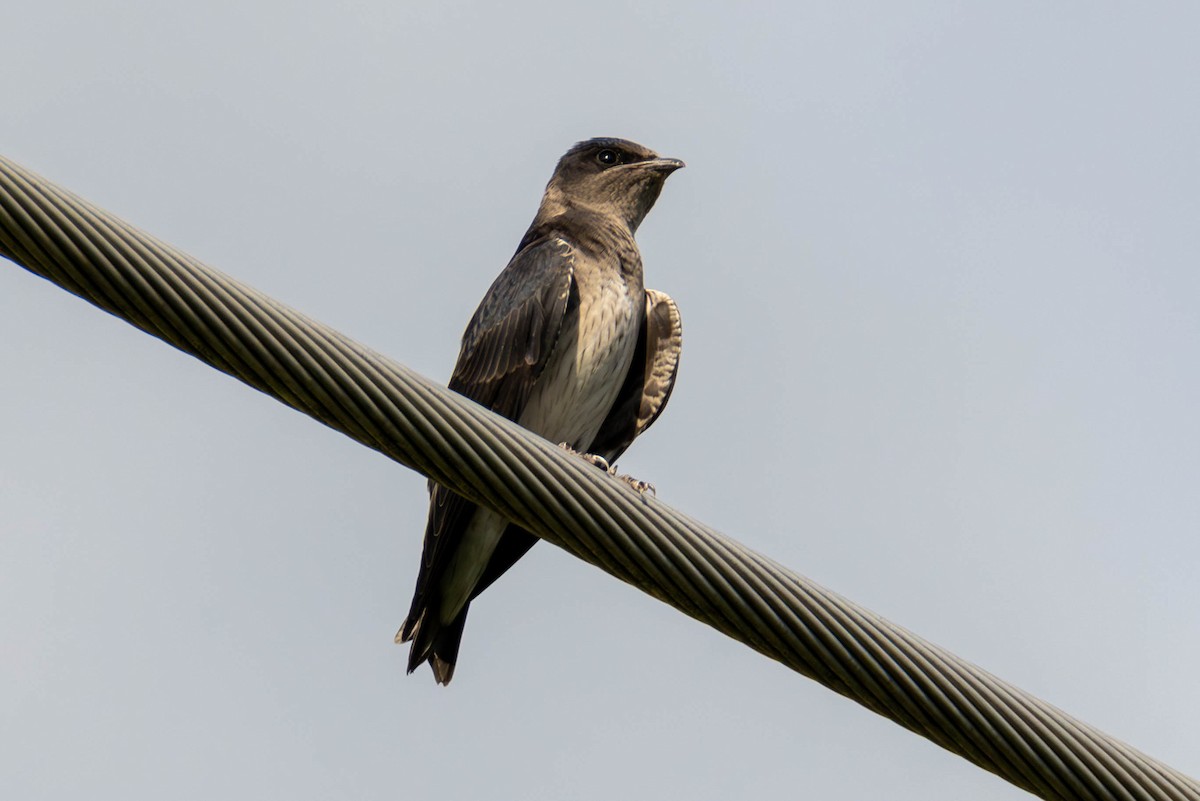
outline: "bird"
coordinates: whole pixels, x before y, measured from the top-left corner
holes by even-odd
[[[574,144],[557,163],[532,222],[507,265],[492,284],[466,327],[448,388],[607,469],[660,415],[673,391],[683,335],[678,307],[667,294],[644,287],[642,257],[633,236],[659,196],[667,177],[685,164],[630,141],[617,138],[594,138]],[[438,684],[448,685],[454,674],[465,622],[472,601],[530,549],[538,537],[490,511],[430,481],[430,503],[417,582],[410,611],[394,640],[409,643],[408,674],[428,662]],[[649,485],[631,481],[639,491]]]

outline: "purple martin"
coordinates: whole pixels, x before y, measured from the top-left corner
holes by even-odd
[[[633,235],[659,195],[667,176],[684,165],[632,142],[613,138],[598,138],[576,144],[558,162],[533,221],[509,263],[493,283],[466,328],[448,387],[555,443],[592,455],[601,466],[616,459],[662,413],[674,384],[681,344],[680,317],[675,303],[664,293],[644,288],[642,260]],[[417,585],[410,611],[395,641],[412,642],[407,672],[428,661],[439,684],[451,681],[470,603],[532,547],[538,538],[497,514],[431,482],[431,500]]]

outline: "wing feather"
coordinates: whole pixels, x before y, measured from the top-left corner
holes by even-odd
[[[633,362],[615,403],[592,444],[590,451],[604,457],[611,462],[620,456],[638,436],[651,426],[665,408],[673,389],[678,370],[682,341],[682,325],[677,305],[667,294],[647,288],[646,314],[641,328]]]
[[[458,360],[449,383],[450,388],[511,419],[518,416],[558,340],[573,284],[574,251],[565,241],[555,238],[532,244],[518,253],[494,283],[477,310],[465,332]]]
[[[573,289],[574,251],[563,239],[552,238],[535,242],[520,250],[492,285],[468,325],[448,387],[510,419],[518,418],[532,389],[555,348]],[[424,537],[424,550],[410,614],[397,635],[397,641],[417,640],[410,656],[410,670],[436,652],[439,624],[432,622],[423,627],[423,616],[431,611],[430,581],[443,573],[457,538],[469,523],[476,507],[471,502],[431,482],[430,512]]]

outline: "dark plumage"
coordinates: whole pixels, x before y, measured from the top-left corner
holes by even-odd
[[[667,175],[684,165],[624,139],[594,139],[576,144],[559,161],[535,217],[510,262],[491,287],[468,324],[449,387],[554,442],[614,460],[659,416],[670,394],[678,365],[681,331],[678,310],[669,296],[643,287],[642,262],[633,235],[659,195]],[[396,637],[397,642],[412,641],[408,672],[428,660],[439,684],[451,680],[470,602],[535,544],[537,537],[440,486],[431,485],[431,502],[417,587],[409,614]]]

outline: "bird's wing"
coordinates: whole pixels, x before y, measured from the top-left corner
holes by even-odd
[[[649,428],[663,411],[672,392],[678,369],[682,340],[682,327],[678,307],[667,294],[647,288],[645,318],[641,327],[633,362],[612,409],[603,423],[589,450],[612,462],[626,450],[636,437]]]
[[[467,327],[449,388],[512,420],[519,416],[559,337],[569,301],[574,294],[574,252],[570,245],[561,239],[553,238],[530,244],[517,253],[490,288]],[[454,545],[475,511],[475,504],[431,482],[431,502],[416,590],[409,616],[396,638],[399,642],[412,638],[430,598],[430,582],[437,583],[454,551]],[[417,664],[423,659],[418,648],[413,651]]]
[[[449,383],[450,388],[511,419],[518,417],[536,380],[545,366],[559,336],[573,286],[574,250],[563,239],[555,238],[532,244],[519,252],[495,281],[475,313],[464,335],[459,357]]]

